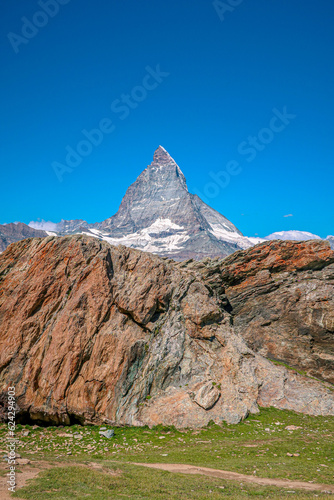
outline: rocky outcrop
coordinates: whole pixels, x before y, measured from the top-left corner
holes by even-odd
[[[235,331],[243,336],[250,348],[266,357],[285,362],[291,366],[307,372],[307,374],[334,383],[334,254],[326,242],[309,241],[299,243],[283,242],[259,245],[241,255],[232,256],[225,261],[222,277],[226,287],[226,294],[232,309]]]
[[[245,334],[247,312],[267,295],[284,288],[284,304],[292,303],[300,286],[299,301],[316,300],[321,280],[319,300],[324,306],[332,291],[334,253],[317,242],[294,244],[285,242],[265,244],[227,259],[178,263],[123,246],[115,247],[86,236],[24,240],[10,246],[0,257],[0,398],[4,405],[8,384],[16,387],[19,420],[68,424],[72,422],[142,425],[158,424],[199,427],[211,421],[235,423],[258,410],[258,406],[273,406],[319,415],[334,414],[334,393],[322,382],[301,375],[283,366],[275,365],[261,354],[270,355],[256,344],[252,349],[251,335]],[[251,322],[264,313],[264,306],[255,312]],[[295,349],[296,355],[304,362],[305,357],[300,349]],[[271,301],[267,299],[268,317],[272,316]],[[308,288],[312,279],[317,280],[317,286]],[[272,330],[275,343],[279,334]],[[284,324],[284,317],[273,321]],[[311,322],[319,316],[309,315]],[[326,287],[327,300],[323,294]]]
[[[199,268],[206,279],[211,279],[211,286],[218,283],[225,293],[224,297],[233,318],[234,331],[243,338],[251,349],[268,358],[285,363],[310,375],[334,383],[334,255],[327,242],[313,240],[304,242],[278,241],[261,244],[244,252],[238,252],[213,265],[209,260],[205,267],[199,263],[190,264],[194,269]]]
[[[26,238],[47,236],[47,233],[44,231],[34,229],[23,223],[12,223],[8,224],[0,225],[0,252],[3,252],[11,243],[19,241]]]

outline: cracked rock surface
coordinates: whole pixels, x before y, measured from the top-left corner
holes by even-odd
[[[0,417],[5,418],[8,385],[15,385],[19,420],[63,424],[76,422],[139,425],[167,425],[201,427],[210,421],[236,423],[262,406],[273,406],[316,415],[334,415],[334,394],[326,381],[332,380],[334,254],[327,243],[317,241],[297,243],[273,241],[235,254],[223,260],[188,261],[179,263],[150,254],[121,246],[115,247],[90,237],[76,236],[27,239],[11,245],[0,257]],[[271,362],[267,357],[278,359],[322,379],[316,380]]]

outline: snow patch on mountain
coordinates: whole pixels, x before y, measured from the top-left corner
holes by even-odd
[[[161,218],[159,217],[152,225],[147,228],[147,230],[149,230],[154,233],[158,233],[169,230],[170,229],[175,229],[180,230],[184,229],[183,227],[176,224],[171,221],[170,219],[166,218]]]
[[[212,229],[210,232],[219,240],[225,241],[237,244],[240,248],[245,249],[250,248],[253,244],[250,239],[241,235],[236,232],[231,230],[226,224],[210,224]]]
[[[312,233],[307,232],[303,231],[293,230],[288,230],[290,231],[285,231],[275,232],[265,237],[265,240],[273,240],[277,239],[286,240],[290,240],[305,241],[315,239],[321,239],[321,237]]]
[[[99,237],[107,236],[109,235],[105,234],[99,230],[92,228],[89,229],[89,230],[91,234],[92,232],[94,236],[95,235]],[[85,234],[89,234],[89,233],[85,233]]]
[[[264,242],[267,241],[265,238],[255,237],[247,237],[248,239],[252,244],[252,245],[256,245]]]
[[[85,232],[83,234],[94,235],[113,245],[122,245],[159,254],[176,250],[179,250],[181,245],[187,241],[190,237],[181,225],[173,223],[170,219],[164,218],[158,218],[148,227],[134,233],[118,238],[109,236],[102,231],[94,229],[90,229],[90,232]]]
[[[57,231],[57,223],[54,223],[50,221],[46,221],[42,219],[41,221],[30,221],[28,225],[29,227],[40,230],[49,231]]]

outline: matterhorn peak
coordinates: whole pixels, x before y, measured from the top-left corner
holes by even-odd
[[[197,196],[189,193],[184,175],[175,161],[163,147],[159,146],[154,153],[152,163],[139,175],[137,179],[128,189],[116,214],[91,228],[93,232],[113,245],[121,244],[179,260],[192,258],[201,259],[208,256],[215,257],[224,257],[239,249],[252,246],[251,242],[225,217],[207,205]]]
[[[113,245],[123,245],[147,251],[178,260],[193,258],[198,260],[208,257],[224,257],[238,250],[252,246],[252,242],[247,238],[224,216],[204,203],[197,195],[191,194],[188,190],[185,177],[178,165],[166,150],[160,145],[154,152],[152,163],[143,170],[135,181],[128,188],[116,214],[99,223],[91,224],[81,220],[63,221],[57,225],[56,232],[63,234],[73,234],[82,232],[106,241]]]
[[[175,163],[174,159],[168,153],[160,144],[159,147],[155,150],[153,158],[153,164],[164,165],[170,164],[171,163]]]

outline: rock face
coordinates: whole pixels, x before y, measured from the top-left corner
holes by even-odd
[[[334,384],[334,254],[330,249],[328,244],[322,241],[313,241],[294,243],[286,241],[260,245],[247,251],[246,258],[244,253],[238,252],[224,261],[221,274],[226,290],[226,295],[231,306],[235,331],[243,336],[250,348],[266,357],[282,361],[293,367],[306,371],[308,375],[321,378]]]
[[[0,225],[0,252],[2,252],[12,243],[26,238],[47,236],[47,232],[34,229],[23,223],[12,223],[10,224]]]
[[[312,348],[307,351],[314,373],[326,379],[330,360],[322,355],[329,352],[329,341],[321,329],[332,327],[326,314],[312,313],[306,308],[317,303],[332,315],[334,255],[326,244],[315,242],[300,243],[273,242],[238,253],[227,259],[177,263],[151,254],[120,246],[116,247],[86,236],[58,237],[24,240],[10,246],[0,257],[0,397],[4,419],[7,386],[15,385],[18,405],[18,420],[68,424],[72,422],[128,424],[132,425],[157,424],[198,427],[211,421],[236,423],[261,406],[273,406],[319,415],[334,415],[334,395],[324,383],[301,375],[283,366],[276,366],[260,354],[271,355],[269,336],[287,358],[289,349],[281,349],[280,338],[288,339],[293,347],[292,335],[303,335],[292,327],[284,337],[283,328],[287,319],[274,317],[291,310],[295,321],[299,302],[302,320],[307,317],[307,343],[296,338],[294,365],[304,366],[309,335],[313,328],[318,332]],[[275,310],[272,298],[262,302],[264,296],[274,297],[282,289]],[[282,326],[276,330],[264,330],[270,327],[269,321]],[[247,314],[250,324],[247,331]]]

